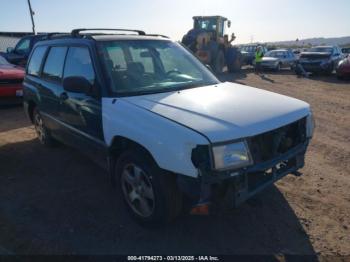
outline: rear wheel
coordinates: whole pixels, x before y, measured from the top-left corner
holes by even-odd
[[[51,135],[49,131],[45,125],[41,115],[38,109],[36,107],[33,111],[33,122],[34,126],[38,139],[40,142],[42,144],[46,146],[52,146],[56,145],[57,142],[56,141]]]
[[[138,221],[144,224],[164,223],[169,222],[176,218],[180,213],[182,205],[182,199],[176,184],[176,177],[166,173],[159,168],[148,154],[139,149],[132,149],[121,154],[116,167],[116,174],[120,192],[128,209],[134,218]]]

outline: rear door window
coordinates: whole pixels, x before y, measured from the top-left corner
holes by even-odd
[[[42,61],[46,52],[47,48],[46,46],[40,46],[36,48],[34,50],[28,65],[27,74],[35,76],[39,76],[41,67]]]
[[[68,51],[64,72],[64,77],[77,76],[83,77],[90,81],[93,84],[95,80],[95,74],[93,66],[92,61],[88,48],[82,47],[70,47]]]
[[[67,48],[68,47],[51,47],[48,54],[43,70],[43,77],[49,80],[56,81],[61,81],[63,72],[64,62],[66,54]]]

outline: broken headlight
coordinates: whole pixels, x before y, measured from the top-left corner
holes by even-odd
[[[236,143],[214,146],[212,150],[213,152],[214,168],[218,170],[223,169],[234,168],[238,168],[246,166],[252,164],[252,160],[250,156],[248,145],[245,141],[236,142]]]

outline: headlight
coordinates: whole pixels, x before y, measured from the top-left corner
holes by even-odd
[[[342,60],[338,62],[337,67],[338,68],[345,62]]]
[[[315,123],[314,118],[312,112],[307,116],[306,125],[306,134],[308,138],[312,138],[314,131],[315,127]]]
[[[248,147],[245,141],[241,141],[243,142],[239,142],[225,145],[215,146],[213,148],[214,165],[215,169],[237,168],[246,166],[252,163],[250,156]]]

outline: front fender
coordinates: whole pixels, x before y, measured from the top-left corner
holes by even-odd
[[[210,143],[205,137],[194,131],[148,110],[136,106],[122,99],[106,98],[102,98],[102,114],[105,143],[110,147],[115,136],[121,136],[129,139],[141,145],[148,150],[160,168],[173,172],[193,177],[198,177],[198,171],[191,161],[192,150],[198,145],[204,145]]]

